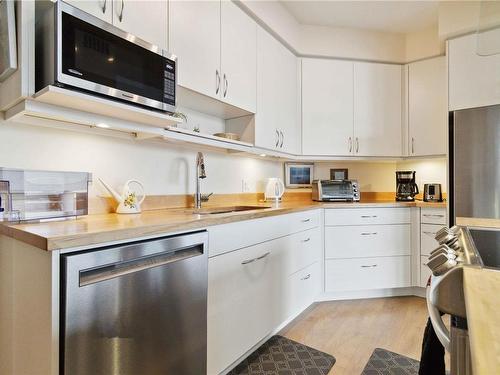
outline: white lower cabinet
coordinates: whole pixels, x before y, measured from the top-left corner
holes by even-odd
[[[367,225],[347,226],[325,227],[325,252],[326,258],[351,258],[381,256],[406,255],[410,255],[410,224],[399,224],[397,225]]]
[[[378,289],[407,287],[411,286],[411,221],[409,208],[356,208],[352,209],[325,209],[325,292],[341,292]]]
[[[210,256],[208,266],[208,357],[207,370],[210,375],[219,374],[238,360],[264,338],[285,322],[312,303],[321,290],[321,230],[319,226],[320,210],[309,211],[233,223],[209,228]],[[274,240],[269,237],[274,227]]]
[[[284,300],[288,317],[293,316],[302,311],[307,307],[312,304],[320,292],[321,286],[321,275],[320,262],[315,262],[307,267],[289,276],[287,282],[288,287],[285,289]]]
[[[326,278],[326,292],[366,290],[385,288],[390,288],[407,287],[411,286],[410,256],[397,256],[395,257],[376,257],[364,258],[342,259],[330,259],[326,260],[326,268],[325,272]]]
[[[259,341],[272,331],[275,323],[274,318],[280,312],[273,311],[275,304],[274,299],[277,294],[278,283],[273,280],[275,276],[274,267],[278,240],[267,242],[214,257],[209,259],[208,304],[208,359],[207,368],[208,374],[218,374],[230,365]]]

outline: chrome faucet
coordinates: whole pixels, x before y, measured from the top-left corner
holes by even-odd
[[[200,152],[197,153],[196,164],[196,191],[194,197],[194,204],[196,209],[200,209],[201,207],[202,198],[201,189],[201,179],[207,178],[206,177],[204,158],[203,154]]]

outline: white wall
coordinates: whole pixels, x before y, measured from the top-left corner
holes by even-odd
[[[405,49],[406,62],[411,62],[434,56],[445,55],[445,42],[439,38],[438,31],[438,26],[424,30],[406,34]]]
[[[395,173],[398,170],[405,170],[416,171],[416,180],[419,187],[422,191],[425,183],[442,183],[443,192],[446,192],[447,174],[447,162],[445,158],[437,159],[424,159],[400,161],[382,162],[354,161],[325,162],[315,163],[315,178],[322,179],[330,179],[330,168],[348,168],[349,178],[358,180],[362,192],[392,192],[396,190]]]
[[[285,44],[297,54],[303,56],[315,56],[398,63],[404,63],[444,54],[444,46],[443,39],[439,39],[441,28],[435,27],[418,32],[405,34],[350,28],[304,25],[298,23],[282,4],[276,1],[263,1],[242,0],[238,1],[242,7],[268,29],[275,33]],[[443,16],[443,22],[448,24],[452,22],[447,16]],[[446,25],[447,29],[457,25]]]
[[[100,194],[104,192],[97,182],[97,177],[101,177],[113,186],[118,187],[130,178],[137,178],[145,184],[147,194],[163,195],[168,194],[192,194],[195,189],[195,162],[197,149],[187,148],[171,143],[144,141],[117,138],[46,128],[38,128],[31,126],[10,123],[0,120],[0,167],[78,171],[92,172],[94,180],[91,195]],[[280,162],[237,156],[223,152],[204,152],[206,165],[207,177],[202,184],[203,192],[230,193],[242,193],[242,179],[247,179],[251,191],[262,191],[262,179],[283,175],[283,168]]]
[[[361,192],[391,192],[395,191],[395,178],[396,162],[370,162],[362,161],[358,162],[341,161],[337,162],[327,162],[315,163],[315,178],[320,179],[330,179],[330,168],[348,168],[348,179],[357,179],[360,185]]]
[[[397,164],[397,170],[411,170],[416,171],[416,181],[419,189],[423,191],[424,183],[441,183],[443,192],[447,192],[447,160],[443,157],[438,159],[416,160],[410,160],[399,162]]]

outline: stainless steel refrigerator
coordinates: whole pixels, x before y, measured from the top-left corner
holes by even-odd
[[[450,138],[449,167],[450,195],[449,199],[450,215],[450,225],[455,225],[455,217],[493,218],[500,219],[500,105],[456,111],[452,113],[450,124]]]

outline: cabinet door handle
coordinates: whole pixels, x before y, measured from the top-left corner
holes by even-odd
[[[361,265],[361,268],[372,268],[377,267],[377,264],[372,264],[374,265]]]
[[[303,243],[309,242],[311,240],[310,236],[309,238],[302,240]]]
[[[361,215],[361,218],[377,218],[377,215]]]
[[[421,216],[427,217],[431,217],[444,218],[444,215],[440,214],[424,214]]]
[[[220,89],[220,75],[218,69],[216,69],[216,95],[217,95]]]
[[[250,259],[242,261],[241,264],[244,265],[254,262],[258,260],[264,259],[266,257],[271,253],[269,252],[267,252],[262,255],[255,258]]]
[[[223,76],[224,84],[224,89],[223,96],[226,97],[228,89],[228,82],[225,72]]]
[[[352,139],[350,136],[348,139],[349,151],[350,154],[352,151]]]
[[[377,232],[362,232],[361,235],[364,236],[376,235],[379,233]]]
[[[102,7],[101,8],[103,14],[105,14],[107,6],[107,0],[104,0],[103,3]]]
[[[122,22],[123,18],[124,6],[124,0],[121,0],[121,9],[119,14],[118,15],[119,22]]]
[[[281,139],[280,148],[284,147],[283,146],[284,139],[284,135],[282,131],[280,129]]]
[[[308,274],[304,277],[300,279],[302,280],[306,280],[310,278],[311,276],[311,274]]]
[[[301,220],[303,223],[310,222],[310,220],[312,219],[309,218]]]
[[[359,139],[360,138],[356,137],[356,153],[359,153]]]
[[[412,137],[411,140],[411,153],[414,154],[414,142],[415,144],[414,140],[414,137]]]
[[[276,140],[275,147],[278,148],[280,140],[280,135],[278,130],[277,129],[275,130],[276,134]]]

